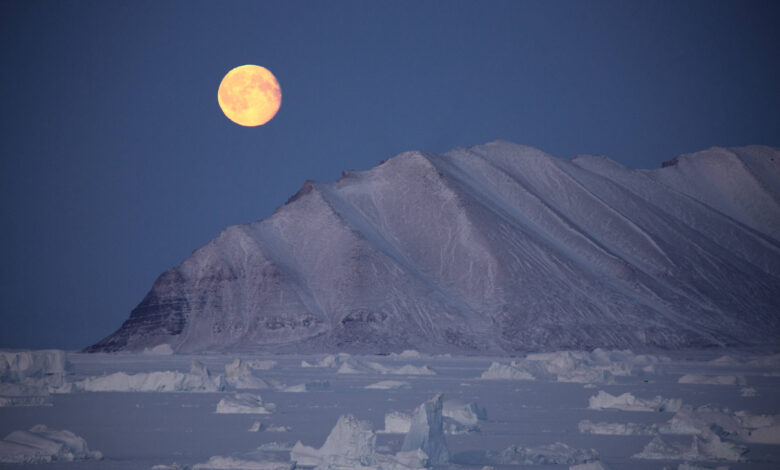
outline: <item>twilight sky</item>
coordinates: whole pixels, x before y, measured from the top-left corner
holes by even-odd
[[[582,153],[604,154],[634,168],[654,168],[676,155],[709,147],[757,144],[780,146],[780,2],[721,1],[354,1],[18,1],[0,1],[0,182],[0,347],[82,348],[118,329],[158,276],[229,226],[266,218],[308,179],[331,182],[345,169],[365,170],[400,152],[415,149],[436,152],[503,139],[534,146],[563,158]],[[265,127],[247,128],[230,123],[217,106],[217,87],[228,69],[250,63],[268,67],[279,80],[283,94],[281,111]]]

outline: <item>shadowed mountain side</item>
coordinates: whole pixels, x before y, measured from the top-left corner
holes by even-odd
[[[598,347],[631,349],[776,344],[780,328],[780,151],[767,147],[715,148],[673,159],[657,170],[632,170],[605,157],[579,156],[566,161],[534,149],[502,141],[438,155],[405,152],[366,172],[347,172],[337,183],[308,183],[267,220],[231,227],[161,277],[119,330],[86,350],[91,351],[136,350],[167,342],[177,351],[317,352],[340,351],[375,353],[415,349],[432,352],[490,353]]]

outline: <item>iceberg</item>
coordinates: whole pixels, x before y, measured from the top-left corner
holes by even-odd
[[[588,420],[581,420],[578,425],[579,432],[584,434],[605,435],[654,435],[658,433],[658,426],[652,424],[648,425],[644,424],[628,423],[611,423],[603,422],[595,423]]]
[[[55,462],[56,461],[70,461],[88,459],[102,459],[102,454],[97,451],[90,451],[85,440],[81,437],[68,430],[53,430],[44,425],[36,425],[28,431],[13,431],[0,442],[0,463],[22,463],[26,464]]]
[[[217,405],[216,409],[216,413],[221,414],[271,414],[275,407],[273,403],[263,403],[261,396],[248,393],[238,393],[234,395],[222,398]]]
[[[626,411],[667,412],[678,412],[682,405],[682,400],[678,399],[668,399],[658,396],[652,399],[641,399],[636,397],[630,393],[624,393],[618,396],[614,396],[604,391],[599,391],[597,395],[589,398],[589,408],[595,410],[616,409]]]
[[[207,461],[202,463],[196,464],[191,468],[194,470],[293,470],[295,465],[288,462],[280,462],[258,461],[238,459],[230,457],[214,456]]]
[[[569,465],[582,464],[594,462],[600,459],[599,455],[594,449],[578,449],[567,446],[569,445],[559,442],[553,444],[534,447],[511,446],[500,453],[495,453],[489,452],[488,457],[491,462],[500,465]]]
[[[443,431],[443,394],[437,394],[436,396],[420,405],[412,415],[410,429],[404,440],[401,451],[409,451],[422,450],[428,457],[431,465],[440,465],[447,464],[449,460],[449,453]]]
[[[75,389],[90,392],[218,392],[224,389],[223,381],[221,376],[213,377],[204,374],[199,369],[196,374],[173,371],[158,371],[146,373],[141,373],[130,375],[124,372],[119,372],[104,376],[88,377],[74,384]]]

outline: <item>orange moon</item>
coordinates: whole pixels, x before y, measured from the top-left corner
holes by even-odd
[[[266,68],[255,65],[243,65],[230,70],[221,81],[218,91],[218,100],[220,108],[228,118],[239,125],[251,127],[263,125],[272,119],[279,110],[281,103],[281,89],[274,75]]]

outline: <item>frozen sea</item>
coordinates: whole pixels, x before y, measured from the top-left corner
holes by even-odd
[[[522,358],[432,356],[413,354],[382,356],[293,356],[109,354],[65,353],[64,386],[47,397],[47,405],[0,406],[0,437],[42,425],[53,430],[68,430],[86,441],[90,451],[99,451],[103,458],[43,463],[0,463],[0,468],[113,469],[192,468],[216,456],[230,457],[237,466],[221,468],[261,468],[259,461],[291,462],[290,451],[296,442],[319,449],[340,417],[347,414],[368,422],[376,433],[375,453],[393,455],[400,451],[406,435],[385,432],[385,415],[394,411],[411,415],[419,406],[441,392],[445,401],[456,400],[486,411],[474,425],[459,424],[454,433],[445,433],[450,463],[435,468],[512,468],[567,469],[594,459],[556,463],[531,456],[528,463],[499,458],[512,446],[535,449],[561,442],[573,449],[594,450],[603,469],[715,468],[748,469],[779,469],[780,459],[780,357],[722,350],[662,353],[642,357],[628,353],[560,353]],[[192,376],[193,362],[205,365],[220,391],[87,391],[92,387],[131,389],[135,387],[111,375],[121,371],[130,376],[158,371],[173,371]],[[682,409],[703,415],[711,410],[726,421],[702,422],[686,435],[660,432],[680,411],[667,400],[679,399]],[[260,396],[265,413],[216,413],[218,403],[241,392]],[[579,431],[581,422],[627,424],[646,431],[633,434],[593,434]],[[616,398],[629,392],[639,410],[593,406],[593,399],[602,391]],[[655,438],[683,451],[658,458],[637,458]],[[3,386],[15,381],[46,380],[47,368],[14,376],[6,363]],[[702,448],[713,439],[737,451],[737,457]],[[0,447],[0,460],[11,458],[9,447]],[[699,454],[685,451],[699,438]],[[171,385],[164,376],[155,387],[162,390]],[[495,378],[481,378],[490,368],[498,372]],[[257,467],[237,465],[238,460],[257,463]],[[373,389],[365,387],[384,381],[395,381]],[[362,464],[354,463],[345,468],[361,468]]]

